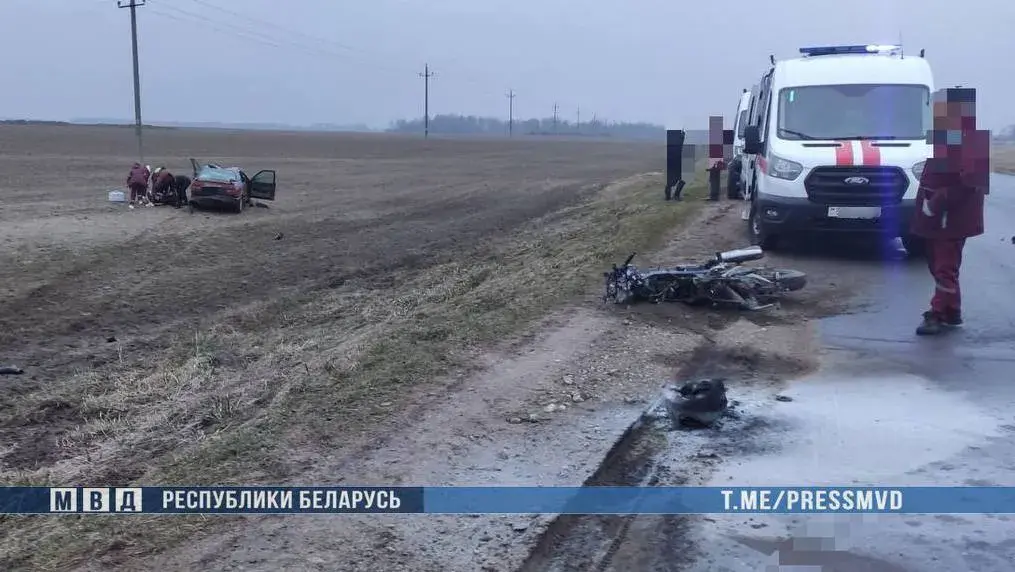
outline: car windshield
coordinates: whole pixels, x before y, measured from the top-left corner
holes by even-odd
[[[860,85],[794,86],[780,90],[777,137],[788,140],[880,139],[924,140],[932,118],[928,87],[919,85]]]

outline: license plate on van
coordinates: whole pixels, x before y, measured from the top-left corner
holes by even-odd
[[[882,212],[880,207],[829,207],[827,215],[830,218],[853,219],[873,219],[880,218]]]

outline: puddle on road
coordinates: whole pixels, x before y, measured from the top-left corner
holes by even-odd
[[[731,479],[745,485],[888,482],[927,464],[952,457],[968,447],[1000,434],[1000,423],[986,411],[959,394],[940,390],[918,375],[878,375],[872,372],[869,378],[819,373],[794,383],[791,389],[784,393],[794,400],[772,408],[767,416],[774,424],[763,438],[779,445],[777,451],[770,450],[763,455],[747,455],[738,465],[722,467],[713,477],[714,483],[728,483]]]
[[[773,422],[757,438],[777,445],[763,454],[748,453],[716,468],[708,484],[714,486],[734,484],[745,486],[829,485],[954,486],[981,472],[987,480],[1008,473],[984,461],[982,447],[1004,440],[1004,422],[982,404],[914,373],[899,373],[900,364],[883,363],[876,359],[852,360],[828,365],[825,370],[796,381],[783,393],[794,400],[770,407],[763,417]],[[704,547],[695,563],[685,568],[688,572],[780,568],[808,564],[814,569],[860,570],[1010,570],[1010,559],[1003,562],[1015,549],[1004,547],[1013,530],[1007,516],[964,519],[943,515],[717,515],[692,533],[697,546]],[[818,553],[795,547],[798,543],[823,546]]]

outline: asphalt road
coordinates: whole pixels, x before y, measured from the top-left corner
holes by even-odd
[[[962,271],[964,326],[940,338],[918,338],[913,334],[934,287],[924,264],[843,260],[842,271],[863,273],[871,279],[864,310],[823,321],[822,335],[827,350],[822,371],[792,384],[787,393],[794,401],[773,405],[766,438],[779,452],[728,460],[710,484],[718,485],[1015,485],[1015,243],[1015,176],[995,175],[986,210],[986,234],[967,243]],[[705,571],[814,570],[845,572],[937,571],[1011,571],[1015,560],[1015,518],[1003,515],[738,516],[707,518],[697,532],[697,545],[705,554],[692,569]]]

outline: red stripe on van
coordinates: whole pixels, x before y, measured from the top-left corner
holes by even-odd
[[[840,142],[840,143],[835,152],[836,166],[854,166],[854,155],[851,141]]]
[[[862,140],[861,144],[863,163],[864,166],[880,166],[881,164],[880,148],[874,146],[870,140]]]

